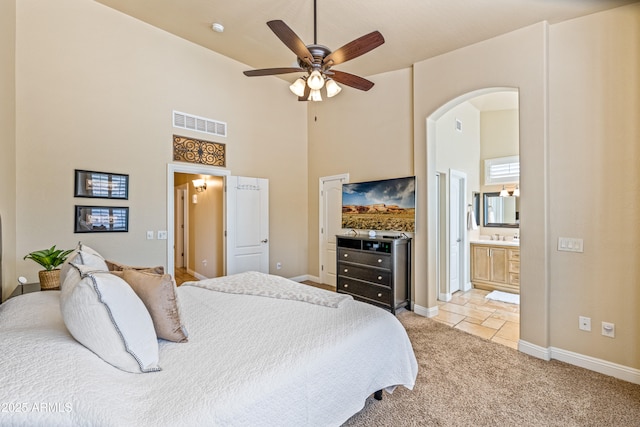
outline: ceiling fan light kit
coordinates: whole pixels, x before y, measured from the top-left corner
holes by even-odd
[[[296,95],[299,97],[303,97],[304,95],[305,90],[306,82],[305,78],[301,77],[300,77],[290,86],[290,90]]]
[[[243,72],[248,77],[285,74],[299,72],[306,72],[306,75],[299,78],[288,87],[300,100],[319,101],[323,100],[319,89],[326,88],[326,93],[329,98],[338,94],[342,89],[337,82],[360,90],[366,91],[372,88],[374,83],[359,76],[331,69],[334,66],[358,57],[385,43],[381,32],[374,31],[350,42],[333,52],[326,47],[317,44],[316,7],[316,1],[314,0],[314,43],[306,46],[288,25],[280,20],[270,21],[266,23],[276,35],[292,52],[296,54],[299,67],[287,67],[251,70]]]

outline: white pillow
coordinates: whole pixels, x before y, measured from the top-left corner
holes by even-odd
[[[72,269],[70,265],[72,263],[79,265],[85,265],[93,267],[93,270],[108,271],[108,267],[106,262],[102,256],[98,252],[87,246],[79,242],[75,250],[68,256],[66,261],[60,266],[60,280],[63,287],[67,275]]]
[[[97,271],[92,267],[70,263],[71,270],[67,276],[61,289],[60,301],[61,311],[66,327],[75,339],[108,363],[124,371],[136,373],[152,372],[161,370],[158,365],[159,357],[158,342],[151,316],[140,299],[124,280],[107,272]]]

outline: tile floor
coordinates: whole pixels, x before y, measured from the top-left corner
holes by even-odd
[[[519,305],[484,299],[490,291],[478,289],[473,289],[466,292],[455,292],[450,302],[438,302],[439,314],[432,319],[466,332],[503,345],[516,349],[519,338],[519,327],[520,309]]]

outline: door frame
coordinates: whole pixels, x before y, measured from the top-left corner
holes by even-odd
[[[188,199],[188,184],[186,183],[176,187],[174,195],[181,194],[183,199],[182,212],[183,221],[182,234],[182,249],[184,266],[188,271],[189,241],[189,221],[188,223],[189,215],[189,205],[190,201]],[[176,226],[174,216],[174,239],[175,237],[175,230],[180,230]],[[176,258],[175,249],[178,242],[174,242],[174,261]],[[178,204],[176,211],[179,213],[180,207]]]
[[[454,178],[460,182],[459,191],[459,196],[457,201],[459,214],[457,220],[457,225],[460,229],[459,266],[458,272],[459,280],[459,290],[464,292],[470,290],[468,276],[469,278],[469,265],[470,261],[468,247],[468,235],[467,231],[465,217],[467,211],[466,207],[467,189],[467,173],[458,170],[449,169],[448,180],[448,194],[447,217],[448,224],[447,229],[446,249],[447,259],[447,279],[446,294],[449,301],[451,299],[452,291],[451,293],[450,258],[451,242],[450,240],[451,230],[454,225],[449,221],[450,215],[451,205],[456,202],[450,199],[451,187]]]
[[[174,211],[175,207],[174,192],[174,173],[198,174],[224,177],[225,185],[227,177],[231,175],[231,171],[226,169],[222,169],[212,166],[192,164],[167,163],[167,230],[175,230],[175,220]],[[166,258],[167,262],[166,266],[167,268],[166,273],[175,275],[175,243],[174,232],[167,233]],[[226,239],[224,239],[223,246],[223,253],[226,253]],[[223,225],[226,230],[226,215],[223,220]],[[225,273],[226,271],[226,258],[223,261]],[[223,197],[223,204],[225,202]]]
[[[319,248],[319,279],[320,283],[326,283],[324,280],[326,273],[322,270],[322,266],[326,265],[323,247],[323,230],[325,221],[324,214],[325,209],[323,192],[324,188],[324,183],[328,181],[340,180],[344,183],[349,183],[350,177],[349,173],[345,173],[336,175],[321,177],[319,179],[319,223],[318,234],[319,238],[318,242]]]

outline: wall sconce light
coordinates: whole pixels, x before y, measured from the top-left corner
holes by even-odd
[[[502,197],[507,197],[512,196],[519,197],[520,195],[519,185],[516,185],[514,189],[512,190],[507,190],[503,184],[502,190],[500,192],[499,196]]]
[[[207,184],[205,180],[203,179],[196,179],[192,181],[196,191],[198,192],[202,192],[206,190],[207,188]]]

